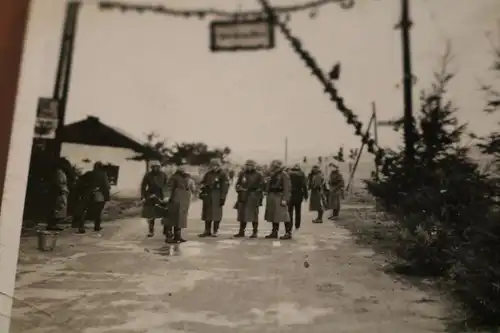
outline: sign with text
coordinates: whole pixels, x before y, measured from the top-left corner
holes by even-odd
[[[257,50],[270,49],[275,47],[275,37],[273,24],[266,19],[259,19],[255,20],[245,20],[223,21],[212,21],[210,27],[210,49],[215,52],[220,51]]]
[[[35,125],[34,135],[36,138],[47,139],[54,139],[58,123],[58,112],[59,104],[57,100],[51,98],[47,98],[41,97],[38,101],[36,122]]]

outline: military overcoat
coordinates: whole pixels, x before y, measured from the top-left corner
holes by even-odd
[[[236,204],[237,214],[237,220],[240,222],[258,222],[259,218],[259,209],[261,205],[263,193],[265,189],[265,184],[263,175],[256,171],[247,171],[239,174],[236,184],[236,190],[238,194],[238,199]]]
[[[340,208],[340,201],[343,194],[345,183],[343,177],[340,172],[336,171],[331,171],[329,179],[329,185],[330,189],[328,201],[329,203],[329,208],[335,210],[333,211],[338,211]]]
[[[309,184],[308,185],[310,192],[309,211],[322,211],[326,208],[324,198],[324,188],[325,182],[323,174],[320,171],[315,173],[310,174],[308,180]]]
[[[265,220],[272,223],[286,222],[285,223],[290,222],[290,217],[288,211],[288,204],[291,194],[291,184],[289,176],[283,171],[279,171],[270,176],[266,189],[267,195],[266,199]]]
[[[208,171],[204,176],[201,182],[201,192],[200,196],[202,200],[202,214],[201,219],[204,221],[221,221],[223,216],[223,207],[225,203],[229,187],[229,178],[225,171],[219,169],[218,171],[212,170]]]
[[[148,171],[144,176],[141,185],[141,196],[144,200],[141,216],[147,219],[161,218],[162,214],[155,208],[155,204],[157,203],[158,199],[163,201],[164,197],[164,191],[167,185],[168,178],[165,172],[159,171]]]
[[[163,224],[167,227],[187,228],[188,213],[192,199],[192,194],[194,191],[194,183],[189,174],[177,171],[172,176],[168,182],[168,189],[170,193],[170,197],[167,205],[168,209],[167,216],[163,218]]]

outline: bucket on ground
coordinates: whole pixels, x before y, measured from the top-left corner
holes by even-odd
[[[55,232],[40,230],[37,231],[38,243],[38,249],[41,251],[53,251],[55,248],[57,243],[58,235],[59,237],[59,232]]]

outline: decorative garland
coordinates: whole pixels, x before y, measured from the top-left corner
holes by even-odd
[[[369,152],[377,157],[375,160],[377,165],[381,165],[384,154],[383,149],[377,147],[375,141],[368,132],[364,134],[362,132],[363,126],[362,122],[358,120],[358,116],[353,113],[353,111],[345,106],[343,98],[338,95],[338,92],[331,81],[326,77],[314,58],[303,48],[302,43],[298,38],[292,35],[291,31],[286,24],[280,21],[274,10],[267,2],[267,0],[259,0],[272,23],[277,25],[284,36],[292,46],[295,51],[305,63],[307,67],[311,70],[313,75],[323,84],[325,93],[329,94],[331,100],[335,103],[338,110],[343,114],[347,121],[347,123],[353,126],[355,130],[355,135],[361,136],[362,142],[366,144]]]
[[[353,8],[355,4],[355,0],[317,0],[298,5],[290,6],[279,6],[273,7],[265,0],[259,0],[263,7],[264,11],[241,11],[235,12],[213,9],[199,9],[183,10],[167,8],[162,5],[150,5],[134,4],[118,1],[99,1],[99,8],[102,10],[108,10],[119,9],[123,11],[135,11],[141,13],[146,11],[158,14],[184,18],[197,17],[201,19],[207,16],[213,16],[237,18],[252,17],[261,17],[266,16],[270,19],[272,23],[277,25],[294,50],[311,70],[313,75],[323,84],[325,92],[330,95],[330,99],[336,103],[337,108],[344,116],[349,124],[353,126],[355,130],[355,135],[361,136],[362,141],[368,146],[368,151],[376,156],[375,161],[377,165],[382,165],[384,156],[384,150],[376,146],[375,140],[371,138],[369,133],[363,134],[362,131],[363,125],[353,111],[345,106],[343,98],[338,95],[338,92],[331,81],[324,74],[318,65],[316,60],[303,48],[300,40],[291,34],[291,30],[286,25],[286,23],[280,21],[278,15],[281,14],[286,14],[286,21],[290,20],[288,14],[306,10],[316,9],[325,5],[334,3],[339,4],[342,9],[349,9]],[[310,15],[311,19],[316,15]]]
[[[184,10],[168,8],[162,5],[155,5],[135,4],[119,1],[99,1],[99,8],[102,10],[109,10],[118,9],[124,11],[135,11],[141,13],[146,11],[164,15],[186,18],[194,17],[203,18],[207,16],[232,17],[259,17],[266,13],[257,10],[249,11],[240,11],[234,12],[215,9],[196,9]],[[311,10],[316,9],[325,5],[336,3],[343,9],[351,9],[355,4],[355,0],[314,0],[303,4],[286,6],[277,6],[272,8],[273,11],[278,14],[288,14],[306,10]]]

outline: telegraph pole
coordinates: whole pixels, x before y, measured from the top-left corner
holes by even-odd
[[[56,77],[53,94],[53,99],[58,100],[58,122],[54,142],[54,153],[56,157],[60,157],[62,144],[62,133],[65,123],[67,101],[70,83],[73,56],[74,44],[79,13],[81,5],[80,1],[72,1],[66,4],[66,12],[61,41],[59,58]]]
[[[376,105],[375,101],[372,101],[372,112],[373,124],[373,128],[374,140],[377,147],[379,147],[378,136],[378,121],[376,111]],[[375,162],[375,179],[378,180],[379,178],[379,169],[377,164]]]
[[[285,137],[285,144],[284,161],[285,165],[288,165],[288,137]]]
[[[410,168],[413,166],[415,149],[414,145],[413,120],[413,99],[412,95],[413,83],[413,78],[411,60],[410,29],[412,25],[410,18],[409,0],[401,0],[401,20],[399,26],[401,30],[402,46],[403,87],[404,111],[404,128],[405,150],[406,167]]]

